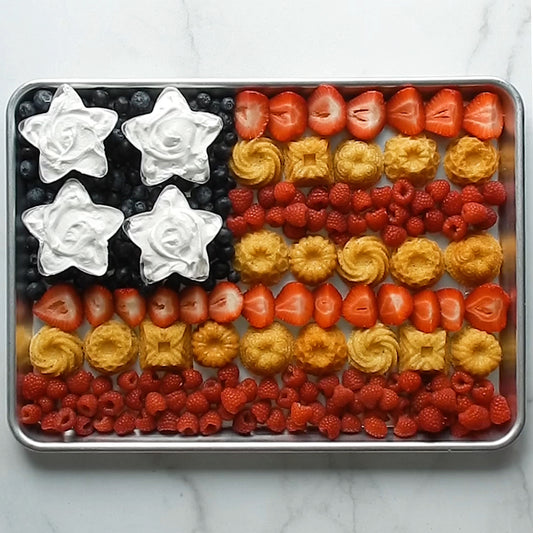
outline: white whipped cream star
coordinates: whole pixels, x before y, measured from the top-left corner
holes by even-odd
[[[111,133],[119,115],[114,111],[102,108],[86,108],[80,97],[71,86],[64,84],[57,89],[48,111],[28,118],[20,122],[18,127],[21,134],[40,151],[39,168],[41,180],[45,183],[50,183],[58,180],[73,170],[93,177],[102,178],[107,172],[108,168],[103,141]]]
[[[124,221],[123,229],[132,241],[141,249],[140,270],[142,279],[149,284],[164,279],[174,272],[192,280],[201,281],[207,279],[209,272],[209,261],[206,247],[220,231],[223,221],[219,215],[206,211],[191,209],[184,195],[176,186],[168,185],[160,194],[151,211],[134,215]]]
[[[42,205],[28,209],[22,215],[22,221],[30,233],[39,239],[38,268],[42,275],[54,275],[73,266],[85,273],[100,276],[106,272],[108,264],[108,239],[117,232],[124,220],[124,216],[121,211],[109,206],[94,204],[85,188],[78,180],[68,179],[58,192],[52,204]]]
[[[209,178],[209,165],[207,149],[223,128],[222,118],[210,113],[191,110],[186,100],[178,89],[171,87],[166,87],[158,98],[151,113],[135,117],[122,124],[122,130],[127,139],[141,152],[141,178],[146,185],[153,186],[161,183],[175,175],[194,183],[205,183]]]

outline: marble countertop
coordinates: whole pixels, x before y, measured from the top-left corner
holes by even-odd
[[[7,533],[125,531],[231,532],[241,530],[260,532],[449,532],[520,533],[533,530],[533,441],[530,395],[527,427],[517,442],[503,452],[467,454],[358,454],[272,455],[266,454],[184,455],[174,454],[87,455],[33,454],[22,448],[11,435],[4,415],[0,420],[0,531]],[[51,0],[44,2],[4,2],[0,22],[0,104],[3,109],[12,90],[25,81],[38,78],[163,78],[180,77],[295,78],[386,77],[491,75],[507,79],[517,87],[526,102],[527,138],[531,140],[531,42],[529,1],[447,0],[438,4],[413,0],[358,2],[329,0],[250,2],[246,0],[158,1],[71,2],[67,0]],[[5,308],[1,307],[1,335],[5,335]],[[0,383],[5,386],[5,364],[0,364]],[[0,395],[0,408],[5,414],[5,394]],[[0,278],[5,280],[5,264],[0,264]],[[526,177],[533,169],[528,158]],[[2,150],[0,167],[6,167]],[[0,142],[4,146],[4,126]],[[2,220],[5,206],[1,198]],[[529,364],[528,382],[533,371]]]

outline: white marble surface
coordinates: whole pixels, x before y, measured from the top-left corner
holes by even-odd
[[[104,528],[108,531],[255,532],[450,532],[519,533],[533,531],[533,434],[531,409],[525,432],[516,444],[501,453],[458,455],[176,455],[40,455],[26,452],[10,435],[4,415],[0,420],[0,532],[93,532]],[[117,0],[109,2],[30,0],[23,2],[0,0],[0,104],[3,109],[11,92],[25,80],[50,77],[136,78],[165,77],[298,77],[494,75],[509,79],[521,92],[526,103],[528,139],[531,139],[530,1],[446,0],[439,3],[410,0],[359,2],[329,0],[252,2],[244,0],[163,1]],[[0,364],[1,388],[5,386],[5,364]],[[0,395],[0,411],[5,412],[5,394]],[[533,365],[529,365],[528,382],[532,377]],[[3,305],[0,324],[5,324]],[[0,164],[4,168],[3,149]],[[0,274],[5,279],[3,263]]]

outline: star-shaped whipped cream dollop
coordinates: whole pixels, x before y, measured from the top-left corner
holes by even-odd
[[[206,247],[215,237],[221,229],[223,221],[219,215],[206,211],[191,208],[182,192],[175,185],[168,185],[161,192],[151,211],[131,216],[124,221],[123,228],[128,237],[141,249],[140,268],[141,277],[148,284],[163,280],[174,272],[194,281],[204,281],[209,276],[209,260]]]
[[[103,141],[111,132],[118,119],[118,114],[111,109],[85,107],[79,95],[71,86],[64,84],[57,89],[47,112],[29,117],[20,122],[18,128],[23,137],[40,150],[39,171],[41,179],[44,183],[50,183],[58,180],[73,170],[99,179],[107,173],[108,167]]]
[[[161,183],[175,175],[194,183],[205,183],[209,178],[209,164],[207,149],[223,128],[222,118],[210,113],[191,110],[185,98],[177,88],[167,87],[160,94],[151,113],[135,117],[123,123],[122,130],[125,136],[141,153],[141,179],[147,186],[153,186]]]
[[[22,221],[30,233],[39,240],[38,261],[38,268],[42,275],[53,275],[63,271],[70,267],[75,267],[83,272],[97,276],[105,275],[108,265],[108,241],[120,228],[125,218],[121,211],[110,206],[94,204],[84,186],[77,179],[68,179],[58,192],[52,204],[35,206],[23,212]]]

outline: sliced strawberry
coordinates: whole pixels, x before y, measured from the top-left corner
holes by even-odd
[[[426,333],[431,333],[435,331],[439,325],[440,321],[440,311],[438,299],[434,291],[427,289],[416,293],[413,297],[413,311],[410,318],[413,325],[419,330]]]
[[[388,102],[386,108],[386,112],[388,124],[395,128],[405,135],[417,135],[423,131],[425,124],[425,118],[424,105],[422,97],[418,90],[413,87],[407,87],[400,90],[393,95]]]
[[[274,318],[275,302],[274,297],[269,288],[261,284],[259,284],[248,290],[244,295],[242,314],[251,325],[256,328],[264,328],[272,324]]]
[[[308,109],[308,124],[311,129],[320,135],[325,136],[329,136],[338,133],[344,129],[346,122],[346,104],[343,97],[337,89],[330,85],[319,85],[312,93],[308,99],[307,103]]]
[[[247,140],[253,139],[260,136],[265,132],[269,119],[269,99],[263,94],[256,91],[247,90],[238,93],[235,100],[235,127],[240,137]]]
[[[117,314],[132,328],[138,326],[144,318],[146,314],[146,302],[137,289],[131,288],[123,288],[114,290],[115,309]]]
[[[410,317],[413,311],[413,299],[409,291],[405,288],[401,286],[392,284],[383,284],[380,288],[377,295],[377,301],[379,312],[379,316],[382,322],[387,325],[400,325]]]
[[[369,328],[375,325],[378,315],[377,303],[375,295],[372,289],[367,285],[360,284],[352,287],[342,303],[342,316],[354,326],[362,328]]]
[[[304,133],[307,126],[307,103],[303,97],[291,91],[286,91],[277,95],[270,99],[269,106],[270,117],[269,128],[271,134],[274,139],[283,142],[294,140],[298,138]]]
[[[238,286],[231,282],[220,282],[209,295],[208,306],[209,314],[210,318],[220,323],[227,323],[231,322],[239,317],[243,308],[243,296]]]
[[[466,131],[482,140],[486,140],[498,138],[501,134],[503,129],[504,121],[502,106],[498,96],[490,92],[484,92],[477,95],[466,107],[464,111],[463,127]]]
[[[467,296],[465,300],[465,317],[473,327],[487,332],[494,333],[502,331],[505,327],[507,323],[507,315],[511,300],[508,294],[498,284],[488,283],[478,287]]]
[[[90,324],[94,327],[96,327],[112,318],[114,313],[113,295],[107,288],[100,285],[94,285],[85,291],[83,295],[83,303],[85,316]]]
[[[196,324],[201,323],[207,320],[209,315],[208,306],[208,296],[205,290],[199,286],[191,286],[181,290],[179,297],[179,311],[181,320],[188,324]]]
[[[462,328],[465,311],[465,304],[463,294],[458,289],[452,288],[444,288],[435,292],[439,303],[441,318],[441,326],[447,331],[453,332],[458,331]]]
[[[444,88],[437,92],[426,105],[425,110],[425,129],[430,132],[446,137],[454,137],[458,135],[461,129],[463,120],[463,101],[461,93],[457,90],[448,88]]]
[[[313,314],[314,300],[312,293],[300,282],[291,282],[286,284],[275,299],[275,316],[279,319],[296,326],[303,326],[311,319]]]
[[[148,302],[148,313],[153,323],[160,327],[165,328],[173,324],[179,317],[179,301],[177,293],[171,289],[166,287],[159,287],[156,291],[150,298]]]
[[[326,283],[314,290],[314,310],[313,315],[314,319],[319,326],[325,329],[334,325],[339,319],[341,315],[343,299],[340,293],[332,284]]]
[[[33,306],[33,314],[52,327],[56,327],[64,331],[72,331],[78,328],[83,320],[83,311],[82,300],[72,285],[64,284],[51,286],[38,301]]]
[[[379,91],[370,90],[363,93],[349,101],[347,105],[347,129],[355,138],[367,141],[374,139],[381,131],[385,125],[386,121],[386,108],[383,94]]]

